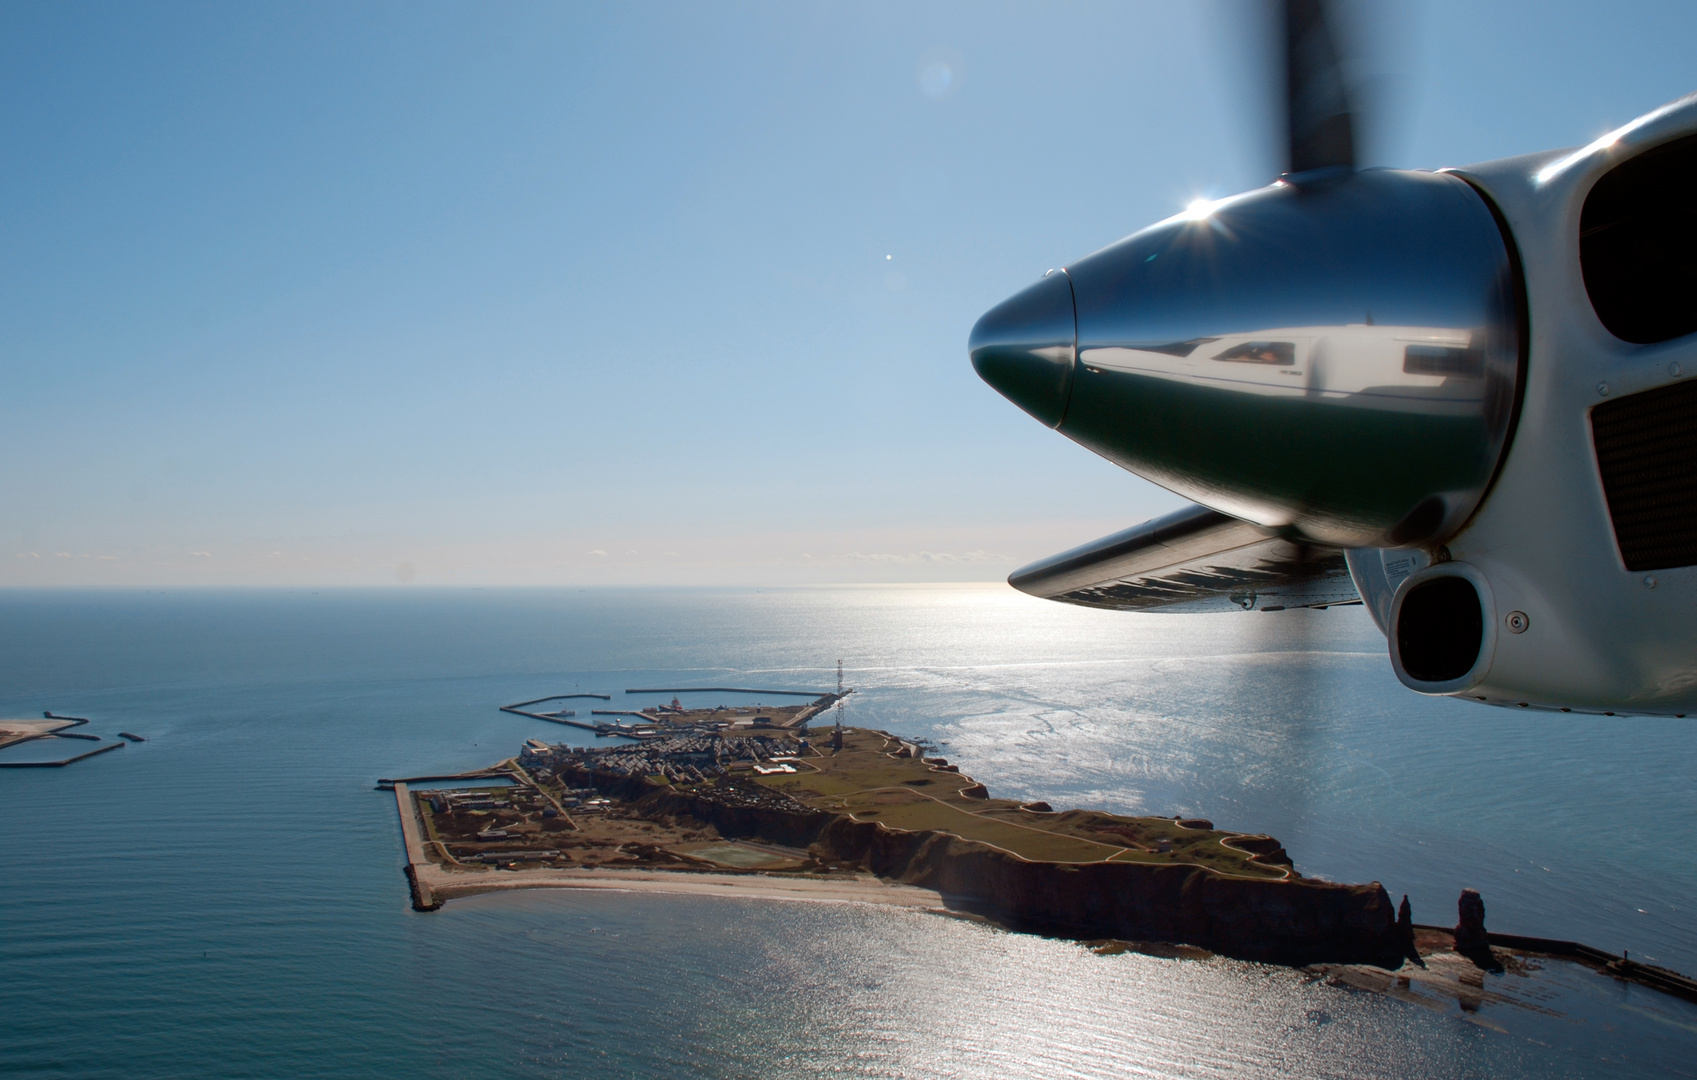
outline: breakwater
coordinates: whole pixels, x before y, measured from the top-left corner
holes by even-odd
[[[0,762],[0,768],[52,768],[61,767],[121,748],[127,744],[123,742],[114,742],[73,757],[56,761],[38,761]]]
[[[572,719],[570,715],[564,716],[549,715],[532,712],[513,706],[500,706],[499,711],[530,718],[592,731],[597,731],[597,725]]]
[[[440,908],[442,901],[434,896],[429,885],[419,877],[416,868],[426,862],[422,835],[415,807],[407,783],[395,780],[393,787],[407,858],[404,874],[408,880],[414,911],[432,911]]]
[[[392,790],[401,785],[417,783],[452,781],[471,781],[483,779],[496,779],[509,780],[513,779],[512,774],[502,769],[484,769],[466,773],[430,775],[401,778],[380,778],[376,786],[376,790]]]
[[[1570,959],[1610,976],[1649,987],[1697,1003],[1697,980],[1657,965],[1646,964],[1579,942],[1486,931],[1486,939],[1491,946],[1529,953]],[[1452,933],[1454,928],[1434,926],[1427,924],[1413,924],[1416,930]]]
[[[611,701],[611,696],[607,694],[589,693],[574,693],[555,695],[515,703],[502,708],[514,710],[550,701],[578,699],[597,699],[607,701]]]
[[[695,693],[725,693],[804,697],[819,697],[827,695],[831,691],[815,691],[760,689],[725,687],[689,687],[685,688],[649,688],[625,689],[624,694],[672,694]]]

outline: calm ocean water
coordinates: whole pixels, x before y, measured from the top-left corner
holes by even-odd
[[[1539,1007],[1438,1011],[1252,964],[1095,955],[1078,946],[933,916],[854,906],[541,892],[455,901],[433,915],[409,911],[392,797],[371,789],[375,778],[481,766],[562,729],[494,711],[496,704],[551,693],[704,683],[827,688],[840,656],[855,687],[849,721],[932,738],[995,794],[1135,812],[1206,815],[1223,827],[1274,833],[1309,875],[1380,882],[1412,897],[1417,921],[1451,923],[1462,886],[1482,889],[1492,929],[1580,940],[1696,972],[1697,733],[1688,722],[1529,715],[1416,697],[1394,682],[1380,637],[1360,610],[1208,616],[1121,616],[1046,605],[999,587],[804,589],[113,593],[12,591],[0,594],[0,716],[88,715],[91,733],[139,732],[150,740],[62,770],[0,770],[0,1065],[6,1075],[95,1077],[522,1076],[620,1077],[1619,1076],[1697,1074],[1697,1008],[1560,963],[1533,975]]]

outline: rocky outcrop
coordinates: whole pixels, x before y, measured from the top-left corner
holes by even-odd
[[[1294,965],[1324,962],[1366,963],[1394,969],[1403,961],[1391,902],[1380,884],[1344,885],[1298,879],[1281,881],[1230,877],[1199,866],[1128,863],[1057,864],[1027,861],[986,845],[939,833],[902,831],[838,816],[825,828],[814,848],[819,858],[859,864],[879,876],[934,889],[961,899],[1011,928],[1085,939],[1112,938],[1191,944],[1237,958]]]
[[[1423,968],[1427,967],[1419,953],[1416,940],[1409,897],[1405,894],[1400,904],[1397,919],[1397,937],[1403,952],[1404,958]]]
[[[1458,900],[1458,923],[1455,930],[1455,943],[1458,953],[1489,946],[1489,941],[1484,925],[1485,910],[1480,893],[1473,889],[1464,889]]]
[[[1458,921],[1454,934],[1454,944],[1455,952],[1472,960],[1477,965],[1488,970],[1501,970],[1501,965],[1491,950],[1488,933],[1484,927],[1485,909],[1481,895],[1475,889],[1464,889],[1458,900]]]

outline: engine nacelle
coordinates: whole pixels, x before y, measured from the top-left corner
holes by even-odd
[[[1200,504],[1022,569],[1009,579],[1023,591],[1067,602],[1126,610],[1315,607],[1344,603],[1340,566],[1388,638],[1396,676],[1412,689],[1514,707],[1682,716],[1697,711],[1697,268],[1691,177],[1697,176],[1697,94],[1646,115],[1588,146],[1439,173],[1382,171],[1315,173],[1181,214],[1092,254],[988,312],[974,329],[969,348],[980,376],[1025,410],[1093,451]]]
[[[1195,502],[1293,537],[1340,547],[1417,544],[1445,539],[1468,519],[1487,490],[1512,431],[1523,358],[1519,276],[1511,246],[1487,202],[1466,181],[1446,174],[1380,170],[1286,182],[1200,207],[1135,234],[1058,271],[983,316],[968,346],[980,375],[1029,413],[1095,452]]]

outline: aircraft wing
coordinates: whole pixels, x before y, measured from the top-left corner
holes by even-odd
[[[1293,542],[1251,524],[1199,505],[1194,505],[1019,569],[1008,580],[1013,587],[1036,597],[1092,607],[1135,611],[1156,610],[1181,612],[1322,607],[1360,602],[1341,550]]]

